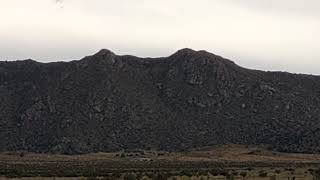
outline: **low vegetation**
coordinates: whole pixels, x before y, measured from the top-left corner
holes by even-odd
[[[72,180],[73,177],[86,180],[133,180],[137,179],[150,180],[152,179],[161,180],[167,179],[172,180],[206,180],[210,179],[215,180],[221,179],[230,180],[234,180],[250,178],[254,178],[258,180],[265,178],[272,180],[277,180],[283,178],[291,180],[297,179],[302,180],[317,180],[320,176],[319,164],[317,164],[317,155],[303,155],[296,154],[293,156],[286,154],[276,155],[261,149],[260,154],[250,154],[251,149],[244,149],[239,146],[226,146],[206,149],[195,151],[176,153],[170,152],[144,151],[139,153],[130,151],[126,151],[113,153],[106,153],[90,154],[78,156],[60,155],[36,154],[24,153],[24,156],[20,156],[21,152],[0,154],[0,179],[5,177],[9,178],[18,177],[54,177],[58,180],[59,177]],[[277,161],[267,160],[276,157]],[[236,161],[230,160],[238,158]]]

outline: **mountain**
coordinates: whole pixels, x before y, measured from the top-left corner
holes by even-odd
[[[189,49],[182,49],[168,57],[154,58],[140,58],[132,56],[119,56],[108,50],[103,49],[94,55],[86,57],[78,61],[45,63],[29,60],[10,62],[0,62],[0,151],[16,151],[21,150],[33,152],[73,154],[116,151],[126,149],[148,149],[178,151],[223,144],[259,145],[275,151],[287,152],[320,153],[320,76],[316,76],[281,72],[267,72],[243,68],[231,61],[205,51],[196,51]]]

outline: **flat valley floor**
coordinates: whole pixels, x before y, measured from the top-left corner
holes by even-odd
[[[36,154],[24,152],[6,152],[0,154],[0,180],[14,179],[37,180],[50,180],[97,179],[122,179],[127,180],[142,179],[146,180],[151,179],[169,179],[176,180],[180,179],[217,180],[320,180],[320,155],[316,154],[291,154],[267,151],[261,148],[236,145],[224,145],[224,146],[204,148],[186,152],[143,151],[139,150],[110,153],[98,153],[82,155],[64,155],[42,154]]]

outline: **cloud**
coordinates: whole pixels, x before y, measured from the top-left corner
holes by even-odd
[[[320,14],[320,1],[316,0],[304,0],[306,1],[298,0],[247,0],[224,0],[232,4],[236,4],[247,8],[248,10],[265,11],[273,13],[288,14],[302,16],[308,16],[314,18],[319,18]]]
[[[131,54],[139,56],[166,56],[181,48],[187,47],[197,49],[205,49],[212,52],[235,60],[238,64],[253,68],[320,74],[319,70],[314,67],[320,67],[320,51],[319,42],[320,22],[316,10],[319,6],[317,1],[305,1],[305,6],[301,6],[302,1],[272,0],[196,0],[134,0],[64,0],[62,9],[52,0],[31,0],[27,1],[15,0],[3,2],[0,8],[0,60],[10,60],[31,58],[41,61],[69,60],[78,59],[86,55],[91,54],[102,48],[107,48],[119,54]]]

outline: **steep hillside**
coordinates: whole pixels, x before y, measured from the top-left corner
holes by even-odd
[[[30,60],[11,62],[0,62],[0,151],[28,150],[26,151],[74,154],[104,151],[115,151],[123,149],[152,149],[173,151],[222,144],[264,145],[270,149],[287,152],[303,152],[316,153],[320,152],[320,77],[279,72],[267,72],[245,69],[228,60],[205,51],[194,51],[190,49],[183,49],[168,57],[151,59],[131,56],[118,56],[107,50],[101,50],[95,55],[86,57],[78,61],[67,62],[41,63]]]

